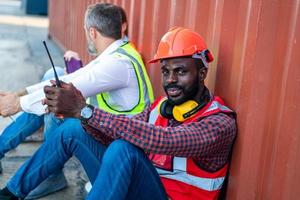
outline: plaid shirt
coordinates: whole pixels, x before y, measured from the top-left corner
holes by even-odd
[[[234,116],[231,114],[220,113],[203,118],[198,121],[185,124],[182,124],[174,120],[169,120],[169,126],[167,127],[156,126],[147,122],[149,117],[150,109],[149,105],[145,110],[145,111],[131,118],[129,118],[124,115],[114,115],[95,108],[92,118],[88,120],[88,124],[83,125],[87,132],[93,136],[97,140],[104,144],[108,144],[116,139],[123,139],[141,148],[146,152],[176,156],[181,157],[192,157],[199,166],[206,170],[215,171],[222,167],[227,161],[236,133],[236,125]]]

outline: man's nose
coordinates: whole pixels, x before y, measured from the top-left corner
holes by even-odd
[[[174,83],[178,81],[176,74],[174,72],[170,72],[168,77],[167,78],[167,83]]]

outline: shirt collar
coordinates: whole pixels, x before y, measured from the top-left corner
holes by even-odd
[[[129,42],[126,39],[123,38],[119,39],[110,44],[99,56],[98,55],[96,59],[101,58],[101,57],[106,56],[110,54],[115,51],[115,50],[121,46],[126,42]]]

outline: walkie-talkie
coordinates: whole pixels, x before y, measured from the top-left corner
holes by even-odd
[[[56,71],[54,64],[48,49],[47,46],[46,42],[44,40],[43,43],[47,52],[49,58],[54,71],[55,81],[56,79],[56,85],[57,87],[61,87],[61,84]]]
[[[48,49],[47,46],[46,42],[44,40],[43,43],[47,52],[49,58],[54,71],[54,74],[56,82],[56,87],[61,87],[61,83],[58,77],[56,70],[54,66],[54,64]],[[62,119],[65,117],[61,114],[55,114],[56,117],[60,119]]]

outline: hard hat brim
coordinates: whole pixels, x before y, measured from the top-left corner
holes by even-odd
[[[148,63],[155,63],[160,60],[167,59],[175,58],[186,57],[190,57],[188,56],[192,57],[192,54],[188,54],[184,55],[175,55],[162,57],[151,59],[153,60],[148,61]]]

